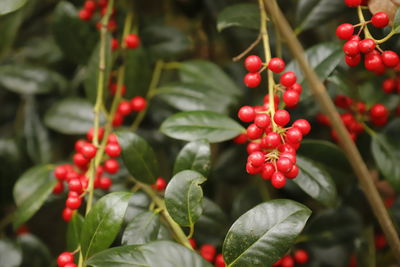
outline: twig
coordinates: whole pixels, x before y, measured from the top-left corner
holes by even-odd
[[[240,54],[232,59],[235,63],[236,62],[240,60],[252,50],[256,47],[261,40],[262,38],[261,34],[259,34],[256,40],[245,50]]]
[[[309,65],[304,57],[305,53],[300,43],[286,19],[279,8],[276,1],[263,0],[270,14],[275,20],[280,31],[293,55],[298,62],[313,92],[316,99],[331,121],[334,129],[338,134],[340,143],[346,154],[350,163],[358,178],[361,186],[381,227],[396,258],[400,263],[400,241],[393,223],[375,186],[369,171],[354,143],[351,139],[344,125],[341,120],[339,115],[325,87],[313,69]]]

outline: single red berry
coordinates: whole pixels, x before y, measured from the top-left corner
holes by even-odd
[[[253,140],[257,139],[261,137],[264,131],[264,130],[258,127],[254,124],[250,124],[247,129],[247,134],[248,138],[252,139]]]
[[[250,154],[256,151],[260,151],[261,149],[261,144],[256,142],[251,142],[247,145],[246,150],[248,154]]]
[[[256,115],[253,107],[249,106],[244,106],[240,108],[238,114],[239,119],[244,122],[250,122],[254,120]]]
[[[384,67],[383,61],[380,55],[374,54],[369,54],[365,57],[364,62],[365,68],[370,71],[377,72],[381,72],[385,70],[385,65]]]
[[[392,93],[395,89],[397,85],[396,80],[392,79],[389,78],[389,79],[384,80],[382,84],[382,88],[384,92],[390,94],[388,93]]]
[[[139,35],[134,34],[130,34],[126,36],[125,40],[125,44],[128,49],[133,49],[137,48],[140,44],[140,40],[138,36]]]
[[[271,183],[274,187],[279,189],[280,188],[284,187],[286,183],[286,178],[284,174],[278,171],[274,172],[271,178]]]
[[[296,144],[301,142],[303,135],[302,137],[302,132],[296,127],[292,127],[286,131],[286,140],[287,142],[292,144]]]
[[[210,262],[212,262],[214,259],[216,254],[216,250],[215,246],[214,246],[210,244],[205,244],[200,247],[200,255],[206,260]]]
[[[345,109],[349,109],[351,106],[353,102],[351,98],[347,96],[343,95],[336,95],[334,102],[336,106]]]
[[[93,14],[90,10],[85,9],[81,9],[79,12],[79,14],[78,14],[80,19],[84,21],[87,21],[91,19]]]
[[[354,35],[348,40],[353,40],[358,42],[362,40],[361,39],[359,35]]]
[[[236,144],[243,144],[247,142],[247,138],[248,139],[246,134],[244,133],[243,133],[239,135],[234,138],[233,141]]]
[[[111,159],[109,159],[104,162],[104,168],[107,173],[114,174],[119,171],[119,164],[117,160]]]
[[[396,52],[390,51],[384,51],[381,56],[382,60],[385,65],[385,66],[390,67],[392,68],[397,66],[398,65],[400,60],[398,55]]]
[[[257,72],[253,73],[247,73],[244,78],[244,83],[247,87],[251,88],[255,88],[256,87],[260,84],[261,80],[261,75]]]
[[[132,111],[139,112],[143,111],[147,106],[147,102],[146,99],[140,96],[135,96],[137,97],[133,97],[130,101]]]
[[[122,125],[124,120],[124,116],[123,115],[119,113],[115,113],[112,123],[112,124],[114,127],[118,127]]]
[[[352,8],[357,7],[360,5],[361,5],[362,1],[360,0],[344,0],[344,1],[347,6]]]
[[[297,78],[294,72],[289,71],[282,74],[280,78],[280,84],[281,84],[286,87],[290,87],[292,86],[296,83],[297,79]]]
[[[281,109],[276,111],[273,118],[275,123],[280,126],[283,127],[288,123],[289,123],[290,119],[290,114],[285,110]]]
[[[275,132],[271,132],[266,135],[266,136],[262,138],[261,143],[262,147],[269,149],[275,148],[279,146],[281,143],[281,139],[279,134]]]
[[[362,55],[358,54],[354,56],[347,56],[346,54],[345,59],[345,61],[348,66],[353,67],[357,66],[361,61],[361,56]]]
[[[330,126],[331,123],[330,122],[329,118],[324,114],[317,114],[316,117],[316,121],[321,124],[323,125]]]
[[[366,112],[366,104],[363,102],[357,102],[356,104],[356,108],[359,113],[363,113]]]
[[[64,185],[62,181],[60,179],[54,187],[52,193],[55,194],[61,194],[64,190]]]
[[[339,25],[336,30],[336,33],[337,37],[343,40],[347,40],[351,38],[354,32],[354,27],[352,24],[348,23],[344,23],[344,24]]]
[[[119,43],[117,39],[116,38],[112,38],[111,43],[111,45],[112,51],[116,51],[119,47]]]
[[[384,12],[377,12],[372,16],[371,21],[374,26],[378,28],[383,28],[387,26],[389,22],[389,16]]]
[[[99,180],[99,188],[101,188],[103,190],[109,190],[112,184],[112,180],[108,177],[101,177]]]
[[[358,43],[359,49],[359,51],[365,54],[367,54],[374,50],[376,46],[375,41],[369,38],[366,38]]]
[[[105,6],[106,8],[108,4],[108,0],[98,0],[98,3],[99,7],[104,8]]]
[[[247,70],[248,71],[252,73],[256,72],[261,68],[262,64],[262,60],[258,56],[254,55],[249,55],[245,60],[244,65]]]
[[[387,244],[387,242],[384,235],[382,234],[376,234],[375,237],[375,246],[377,250],[380,250],[384,248]]]
[[[75,153],[73,156],[73,160],[76,166],[77,165],[79,167],[83,167],[87,166],[88,162],[89,164],[89,159],[84,156],[83,154],[79,153]]]
[[[256,126],[263,129],[269,126],[271,122],[269,115],[265,114],[266,113],[256,114],[254,121],[254,124],[258,125]]]
[[[66,167],[62,165],[60,165],[56,167],[54,171],[54,175],[57,179],[62,180],[64,180],[67,174],[67,172],[68,172]]]
[[[287,173],[288,172],[292,169],[293,165],[293,163],[289,158],[285,157],[280,157],[276,162],[277,170],[283,173]]]
[[[74,147],[76,151],[76,152],[81,153],[82,150],[81,150],[84,145],[88,143],[86,140],[80,139],[81,140],[77,140],[75,143]]]
[[[261,173],[261,177],[265,180],[270,180],[272,176],[272,175],[275,171],[275,169],[272,163],[265,163],[263,166]]]
[[[84,7],[84,8],[92,12],[96,9],[96,2],[92,0],[87,0],[86,2],[85,0]]]
[[[271,71],[275,73],[278,73],[282,72],[285,68],[285,62],[280,58],[275,57],[270,60],[268,64],[268,67]]]
[[[300,95],[302,92],[302,86],[298,83],[296,83],[289,88],[287,88],[287,90],[291,90],[295,91]]]
[[[70,191],[77,192],[79,194],[80,194],[84,191],[83,190],[82,184],[80,179],[70,179],[68,183],[68,187]]]
[[[123,102],[122,100],[118,106],[117,111],[117,112],[125,116],[129,115],[132,111],[130,102],[125,100]]]
[[[113,133],[109,134],[109,135],[107,139],[107,144],[111,144],[111,143],[115,144],[119,144],[117,135]]]
[[[66,176],[65,180],[68,181],[70,181],[72,179],[79,179],[79,174],[77,172],[73,171],[69,171]]]
[[[298,119],[291,125],[294,127],[298,128],[301,132],[303,136],[307,135],[310,132],[311,128],[311,127],[308,121],[304,119]]]
[[[293,165],[293,166],[289,172],[285,173],[286,178],[291,179],[292,179],[296,178],[299,172],[299,169],[297,165]]]
[[[77,197],[68,197],[66,201],[66,207],[72,210],[76,210],[77,209],[81,206],[81,198]]]
[[[226,267],[223,256],[222,254],[218,254],[215,259],[215,267]]]
[[[164,191],[167,185],[167,183],[165,179],[161,177],[158,177],[152,187],[156,190],[160,192]]]
[[[121,153],[122,150],[119,144],[113,143],[109,143],[111,144],[107,144],[105,150],[106,154],[111,157],[118,157]]]
[[[88,159],[91,159],[95,157],[97,150],[97,149],[93,144],[89,143],[87,143],[82,147],[81,152],[84,157]]]
[[[69,263],[65,265],[63,266],[65,267],[77,267],[77,265],[73,263]]]
[[[278,149],[280,153],[289,153],[295,155],[296,155],[296,151],[293,145],[291,144],[286,143],[284,144],[279,145]]]
[[[280,267],[282,263],[282,258],[280,259],[273,264],[272,267]]]
[[[94,129],[92,128],[87,132],[87,136],[86,136],[89,141],[93,141],[94,133]],[[104,135],[104,128],[99,128],[98,131],[98,140],[102,140],[102,139]]]
[[[69,222],[72,218],[73,212],[74,211],[68,208],[65,208],[62,213],[62,217],[64,221]]]
[[[64,252],[60,254],[57,259],[57,263],[59,267],[63,267],[67,264],[75,262],[74,261],[74,257],[72,253],[68,252]]]
[[[190,238],[189,241],[190,244],[193,249],[196,249],[197,247],[197,246],[196,242],[194,238]]]
[[[376,104],[372,106],[370,110],[370,114],[371,118],[378,118],[387,117],[389,113],[389,110],[382,104]]]
[[[264,164],[265,160],[265,156],[263,152],[257,151],[258,152],[254,152],[249,155],[247,161],[253,165],[255,167],[259,167]]]
[[[111,94],[114,95],[116,94],[118,87],[117,83],[111,83],[109,87]],[[121,94],[121,95],[125,95],[126,91],[126,87],[125,85],[121,85],[121,90],[120,88]]]
[[[299,250],[295,250],[294,253],[293,257],[296,263],[300,264],[304,264],[308,262],[309,261],[309,257],[308,252],[302,249],[297,249]]]
[[[343,45],[343,49],[344,53],[348,56],[355,56],[360,53],[359,49],[359,45],[358,47],[359,42],[354,40],[349,40]]]
[[[388,116],[384,117],[374,118],[371,118],[371,123],[377,126],[384,126],[388,121]]]
[[[300,96],[296,91],[292,90],[286,90],[283,95],[283,100],[287,107],[290,108],[295,107],[298,103],[300,99]]]
[[[260,173],[262,170],[262,166],[258,167],[253,166],[251,163],[247,162],[246,165],[246,169],[247,173],[252,175]]]

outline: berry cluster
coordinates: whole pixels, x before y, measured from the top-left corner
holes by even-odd
[[[57,263],[58,267],[75,267],[78,265],[74,264],[74,257],[73,253],[69,252],[64,252],[60,254],[57,259]]]
[[[335,105],[339,108],[344,111],[340,116],[350,135],[353,141],[356,141],[359,135],[364,132],[364,122],[369,122],[373,125],[378,126],[382,126],[386,124],[388,120],[390,113],[386,106],[382,104],[377,104],[373,105],[368,109],[365,103],[361,102],[353,101],[350,97],[343,95],[337,95],[334,100]],[[329,126],[331,125],[329,120],[326,116],[322,114],[317,114],[316,120],[321,124]],[[331,130],[331,135],[334,140],[338,141],[337,134],[335,130]]]
[[[58,181],[53,190],[53,194],[61,194],[64,190],[64,183],[67,183],[69,192],[66,202],[66,207],[63,211],[62,216],[65,221],[70,221],[73,215],[73,211],[78,209],[82,203],[82,199],[85,194],[89,184],[89,180],[86,175],[91,160],[95,158],[97,153],[98,148],[90,142],[93,140],[93,128],[87,134],[87,140],[79,140],[74,144],[76,153],[72,156],[74,164],[65,164],[57,166],[54,171],[54,176]],[[118,172],[119,168],[119,162],[113,158],[118,157],[121,153],[121,148],[118,142],[116,135],[110,134],[107,139],[105,147],[105,151],[108,158],[104,160],[103,165],[101,165],[97,168],[94,183],[94,188],[109,190],[112,184],[112,180],[108,177],[103,175],[105,171],[110,174],[114,174]],[[98,132],[98,138],[100,141],[103,139],[104,129],[100,128]]]
[[[278,261],[271,266],[276,267],[294,267],[296,262],[296,264],[306,264],[309,260],[309,256],[308,252],[302,249],[298,249],[293,252],[293,255],[287,255],[278,260]]]
[[[290,114],[284,109],[278,109],[278,105],[280,100],[279,93],[287,107],[292,107],[296,106],[299,100],[302,89],[301,85],[296,82],[296,75],[292,72],[285,72],[280,77],[280,83],[274,86],[274,96],[267,94],[264,98],[264,104],[259,106],[244,106],[239,109],[238,116],[241,121],[252,124],[247,127],[247,131],[234,139],[235,142],[240,144],[250,140],[250,142],[247,146],[248,158],[246,169],[249,174],[256,174],[260,173],[263,179],[267,180],[271,180],[272,185],[277,188],[282,188],[286,183],[286,178],[293,179],[298,175],[299,170],[296,164],[296,152],[304,136],[310,132],[311,128],[310,124],[305,119],[299,119],[292,123],[291,127],[286,127],[290,120]],[[245,84],[250,87],[253,87],[261,81],[261,77],[258,71],[263,64],[258,56],[253,55],[246,58],[245,63],[245,67],[249,72],[245,77]],[[285,62],[279,58],[273,58],[265,65],[271,71],[275,73],[281,73],[285,68]],[[273,106],[269,104],[273,100]]]
[[[226,267],[226,265],[224,261],[223,256],[221,253],[217,254],[217,250],[215,246],[211,244],[203,244],[199,249],[199,254],[206,260],[210,262],[214,262],[215,267]],[[192,238],[190,239],[189,240],[191,245],[193,249],[196,249],[197,247],[196,241]]]

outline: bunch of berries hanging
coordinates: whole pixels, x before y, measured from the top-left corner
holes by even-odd
[[[249,174],[260,174],[263,179],[267,180],[271,180],[272,185],[277,188],[281,188],[285,186],[287,178],[294,179],[299,174],[299,169],[296,163],[296,151],[299,147],[303,137],[309,133],[311,129],[310,123],[302,118],[295,121],[289,126],[290,118],[289,112],[283,108],[285,106],[289,108],[295,107],[299,101],[302,88],[297,79],[295,73],[289,71],[284,73],[280,77],[279,84],[274,84],[274,94],[265,96],[263,105],[255,106],[244,106],[240,108],[238,115],[240,120],[251,124],[247,127],[247,131],[234,139],[235,143],[244,143],[249,141],[247,147],[248,157],[246,169]],[[285,67],[285,62],[280,58],[273,58],[265,64],[262,61],[257,55],[251,55],[246,58],[244,65],[249,72],[244,78],[244,82],[248,87],[253,88],[259,85],[261,81],[261,77],[260,72],[267,68],[274,73],[280,73],[284,71]],[[282,109],[277,109],[281,98],[283,99]],[[275,104],[270,105],[271,101]]]

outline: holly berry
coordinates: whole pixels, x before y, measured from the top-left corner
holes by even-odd
[[[95,1],[91,0],[87,0],[86,2],[85,0],[84,7],[85,9],[90,11],[92,12],[96,9],[96,5]]]
[[[94,158],[96,154],[97,150],[97,149],[93,144],[89,143],[88,143],[84,145],[81,150],[81,153],[85,158],[90,159]]]
[[[77,192],[79,194],[80,194],[84,191],[83,190],[82,184],[80,179],[70,179],[68,183],[68,187],[70,191]]]
[[[72,219],[73,211],[73,210],[69,208],[65,208],[62,213],[62,217],[64,221],[68,222]]]
[[[244,78],[244,83],[247,87],[251,88],[255,88],[256,87],[260,84],[261,80],[261,75],[257,72],[253,73],[247,73]]]
[[[308,262],[309,261],[309,257],[308,252],[302,249],[295,250],[293,257],[296,263],[300,264],[304,264]]]
[[[64,190],[64,185],[62,181],[58,181],[56,185],[54,187],[52,193],[55,194],[61,194]]]
[[[296,91],[292,90],[286,90],[283,95],[283,100],[285,103],[287,107],[292,108],[290,107],[295,107],[298,103],[300,99],[300,96]]]
[[[77,265],[73,263],[69,263],[65,265],[63,266],[65,267],[77,267]]]
[[[73,156],[73,160],[75,164],[79,167],[83,167],[87,166],[88,162],[89,164],[89,159],[84,156],[83,154],[79,153],[75,153]]]
[[[90,10],[84,9],[82,9],[80,10],[78,15],[81,20],[86,21],[90,20],[93,14]]]
[[[282,259],[281,263],[281,267],[294,267],[295,264],[293,258],[291,256],[287,255],[288,256],[284,256]]]
[[[264,131],[264,130],[258,127],[254,124],[250,124],[247,129],[247,134],[248,138],[253,139],[253,140],[257,139],[261,137]]]
[[[389,22],[389,16],[384,12],[378,12],[374,14],[371,19],[371,23],[376,27],[379,28],[383,28],[387,26]]]
[[[252,166],[257,167],[258,167],[264,164],[265,160],[265,156],[263,152],[258,151],[251,153],[248,157],[248,162],[252,164]]]
[[[245,60],[244,65],[247,70],[251,73],[257,72],[261,67],[262,65],[262,61],[259,56],[253,55],[249,55]]]
[[[113,143],[109,143],[108,145],[107,143],[105,150],[106,154],[110,156],[111,157],[118,157],[121,153],[122,150],[119,144]]]
[[[281,75],[280,80],[280,84],[281,84],[286,87],[290,87],[295,84],[297,79],[295,73],[290,71],[291,72],[287,72]]]
[[[274,187],[279,189],[280,188],[284,187],[286,183],[286,178],[283,173],[282,173],[278,171],[276,172],[274,172],[271,178],[271,183]]]
[[[226,265],[224,261],[223,255],[222,254],[218,254],[215,259],[215,267],[226,267]]]
[[[112,180],[108,177],[101,177],[99,180],[99,188],[100,188],[104,190],[109,190],[109,188],[110,188],[112,184]]]
[[[288,172],[292,169],[293,165],[293,163],[289,158],[285,157],[280,157],[276,162],[277,170],[283,173],[287,173]]]
[[[295,91],[300,95],[302,92],[302,86],[298,83],[293,84],[290,88],[288,88],[286,89],[291,90]]]
[[[364,64],[366,69],[375,72],[382,72],[382,69],[384,72],[385,67],[382,60],[381,56],[376,54],[370,54],[366,56],[364,60]]]
[[[355,56],[360,53],[359,48],[359,42],[354,40],[349,40],[343,45],[343,49],[344,53],[348,56]]]
[[[279,134],[275,132],[271,132],[262,138],[261,143],[262,147],[269,149],[278,147],[281,143],[281,139]]]
[[[392,79],[388,79],[384,80],[382,84],[382,88],[384,92],[390,94],[388,93],[392,93],[395,89],[397,85],[396,81]]]
[[[61,165],[59,166],[57,166],[54,171],[54,175],[57,179],[62,180],[64,180],[66,176],[68,171],[67,170],[65,166]]]
[[[292,179],[296,178],[299,172],[299,169],[297,165],[293,165],[293,166],[289,172],[285,173],[286,178],[291,179]]]
[[[269,115],[265,114],[266,113],[256,114],[254,121],[254,124],[258,127],[263,129],[269,126],[271,121]]]
[[[244,133],[243,133],[239,135],[233,139],[233,142],[236,144],[242,144],[246,143],[247,139],[248,139],[246,134]]]
[[[271,71],[275,73],[278,73],[282,72],[285,68],[285,62],[280,58],[275,57],[270,60],[268,64],[268,67]]]
[[[247,145],[246,150],[248,154],[250,154],[256,151],[260,151],[261,149],[261,144],[257,142],[251,142]]]
[[[344,24],[339,25],[336,30],[336,34],[338,38],[343,40],[347,40],[351,38],[354,32],[354,27],[352,24],[348,23],[344,23]]]
[[[290,121],[290,117],[289,113],[285,110],[281,109],[283,110],[277,110],[274,115],[274,119],[273,117],[275,123],[280,126],[283,127]]]
[[[297,144],[301,142],[303,135],[302,137],[302,132],[296,127],[292,127],[286,131],[286,141],[292,144]]]
[[[93,141],[94,133],[94,129],[92,128],[87,132],[87,136],[86,136],[89,141]],[[98,140],[102,140],[102,139],[104,135],[104,128],[99,128],[98,131]]]
[[[164,191],[167,185],[167,183],[165,179],[161,177],[159,177],[155,180],[157,181],[153,184],[153,188],[160,192]]]
[[[345,59],[345,61],[348,66],[353,67],[357,66],[361,61],[361,56],[362,55],[358,54],[354,56],[347,56],[346,54]]]
[[[310,132],[311,128],[311,127],[308,121],[304,119],[299,119],[295,121],[292,126],[298,128],[301,132],[303,136],[308,134]]]
[[[363,0],[344,0],[344,1],[347,6],[352,8],[357,7],[360,5],[361,5],[362,1]]]
[[[376,104],[371,107],[370,112],[371,118],[378,118],[387,117],[389,113],[389,111],[384,105],[380,104]]]
[[[63,267],[67,264],[75,262],[74,261],[74,257],[72,253],[68,252],[64,252],[60,254],[57,259],[57,263],[59,267]]]
[[[123,102],[122,100],[118,106],[117,112],[125,116],[129,115],[131,112],[132,111],[130,102],[125,100]]]
[[[110,133],[107,139],[107,144],[112,144],[110,143],[118,144],[118,139],[117,135],[112,133],[111,135]]]
[[[265,163],[263,166],[261,173],[261,177],[265,180],[270,180],[272,176],[275,171],[275,169],[272,163]]]
[[[216,249],[213,245],[209,244],[205,244],[200,247],[200,255],[206,260],[210,262],[212,262],[213,261],[216,254]]]
[[[119,165],[118,161],[117,161],[113,159],[109,159],[104,162],[104,168],[107,173],[114,174],[119,171]]]
[[[244,122],[250,122],[254,120],[255,118],[255,112],[253,107],[249,106],[244,106],[240,108],[238,114],[239,119]]]
[[[384,51],[381,56],[383,63],[388,67],[396,67],[399,63],[400,60],[398,54],[392,51]]]
[[[113,119],[112,124],[114,127],[118,127],[122,125],[124,120],[124,116],[122,114],[118,113],[116,113]]]
[[[196,242],[194,238],[190,238],[189,241],[190,244],[193,249],[196,249],[197,247],[197,246]]]
[[[116,94],[118,87],[117,83],[111,83],[109,87],[111,94],[114,95]],[[126,92],[126,87],[125,85],[121,85],[121,95],[124,95]]]
[[[367,54],[374,50],[376,46],[375,41],[369,38],[366,38],[358,43],[359,49],[359,51],[365,54]]]
[[[72,210],[75,210],[79,208],[81,204],[81,198],[77,197],[68,197],[66,201],[66,207]]]
[[[137,48],[140,44],[140,40],[138,36],[139,35],[134,34],[130,34],[126,36],[125,40],[125,44],[128,49],[133,49]]]
[[[132,111],[139,112],[143,111],[147,106],[147,102],[146,99],[140,96],[133,97],[130,101]]]

